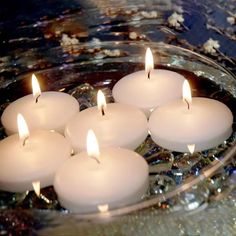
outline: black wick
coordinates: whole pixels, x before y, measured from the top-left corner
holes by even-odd
[[[40,93],[36,98],[35,102],[38,103],[39,98],[41,95]]]
[[[151,71],[150,69],[148,72],[148,79],[150,79],[150,75]]]
[[[106,115],[105,114],[104,107],[102,104],[101,108],[102,116]]]
[[[91,157],[95,160],[96,160],[97,163],[100,164],[100,160],[99,162],[98,158],[94,157]]]
[[[184,100],[187,104],[188,111],[190,109],[190,105],[188,101],[186,100],[188,99],[184,99]]]
[[[23,146],[25,146],[26,142],[28,139],[28,137],[24,138],[23,142]]]

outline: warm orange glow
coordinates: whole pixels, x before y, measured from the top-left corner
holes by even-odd
[[[32,75],[32,86],[33,94],[34,98],[38,98],[41,94],[41,90],[37,79],[35,75],[33,73]]]
[[[192,154],[193,154],[195,150],[195,144],[189,144],[191,145],[187,145],[188,149],[191,155]]]
[[[183,100],[189,103],[193,102],[192,101],[191,89],[189,84],[187,80],[185,80],[183,84]]]
[[[21,114],[18,114],[17,117],[18,132],[19,134],[20,140],[24,140],[28,138],[29,136],[29,130],[26,122],[24,118]]]
[[[32,185],[35,192],[38,197],[40,197],[40,181],[34,181],[36,182],[32,182]]]
[[[154,67],[154,62],[153,55],[150,48],[147,48],[145,58],[145,70],[147,73],[151,73],[150,72]]]
[[[87,152],[89,156],[98,160],[98,159],[100,155],[99,147],[97,139],[94,132],[90,129],[88,132],[87,137]]]
[[[97,103],[99,111],[101,111],[102,115],[106,114],[105,113],[106,108],[107,106],[105,97],[102,91],[100,89],[97,94]]]

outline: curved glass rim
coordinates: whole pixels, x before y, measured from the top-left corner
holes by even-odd
[[[127,214],[136,211],[140,210],[145,209],[161,202],[165,201],[190,188],[197,184],[206,178],[210,177],[213,173],[227,162],[231,158],[236,155],[236,145],[233,145],[232,147],[225,151],[225,154],[222,160],[214,160],[209,167],[203,168],[200,175],[194,178],[190,177],[182,184],[175,188],[174,190],[164,194],[156,196],[151,199],[142,201],[134,204],[122,207],[115,209],[108,210],[107,212],[97,212],[85,214],[77,213],[70,212],[69,214],[79,219],[95,219],[108,216],[111,217]],[[201,61],[201,60],[212,66],[217,68],[224,72],[233,79],[235,80],[236,76],[231,72],[211,59],[207,57],[192,51],[188,49],[173,45],[167,44],[160,42],[151,42],[117,41],[103,41],[99,43],[99,47],[103,47],[107,46],[116,47],[113,45],[129,45],[142,46],[143,48],[148,47],[158,48],[156,47],[163,47],[167,49],[173,49],[178,50],[185,53],[193,55]],[[78,47],[84,48],[98,45],[90,43],[79,43]],[[99,60],[93,58],[93,60],[84,61],[82,65],[89,63],[95,63]],[[53,68],[48,68],[50,69],[46,69],[35,71],[36,73],[50,70]],[[80,62],[75,61],[67,65],[71,66]],[[106,62],[106,58],[103,58],[104,62]],[[54,70],[58,67],[53,67]],[[58,46],[53,49],[59,48]],[[18,78],[22,76],[21,74]]]
[[[226,151],[224,158],[221,160],[214,160],[210,167],[207,167],[202,170],[200,175],[194,178],[190,177],[186,180],[186,182],[182,184],[172,191],[164,194],[163,195],[159,195],[151,199],[140,202],[130,205],[115,209],[112,209],[106,212],[98,212],[86,214],[75,213],[71,212],[69,214],[74,216],[78,219],[94,219],[108,217],[106,216],[113,217],[123,215],[136,211],[145,209],[173,197],[190,188],[197,184],[204,179],[212,176],[216,170],[217,170],[230,160],[230,159],[236,155],[236,145],[235,145],[230,148],[230,149]]]
[[[165,43],[163,42],[154,42],[134,41],[129,40],[123,41],[119,41],[115,40],[117,41],[100,41],[99,44],[96,44],[90,41],[91,42],[80,42],[76,47],[80,48],[84,48],[94,46],[109,46],[116,47],[113,45],[128,45],[141,46],[144,48],[149,47],[153,48],[160,47],[164,47],[167,49],[175,49],[180,50],[183,52],[189,53],[201,59],[210,64],[215,66],[228,74],[229,74],[235,79],[236,79],[236,75],[235,75],[230,71],[216,62],[210,58],[206,56],[193,51],[189,49],[174,45]],[[53,49],[61,48],[61,46],[57,46],[59,47],[54,47]],[[73,64],[77,62],[75,61],[76,62],[68,63],[69,64]],[[92,59],[95,61],[98,59]],[[69,46],[71,45],[67,46],[65,47],[71,47]]]
[[[75,46],[78,48],[85,49],[85,50],[92,47],[96,48],[101,47],[105,47],[109,46],[115,48],[115,45],[127,45],[143,47],[144,49],[148,47],[155,48],[159,47],[163,47],[167,49],[172,49],[179,50],[186,53],[191,54],[205,62],[220,69],[222,71],[229,75],[234,79],[236,80],[236,75],[232,73],[232,72],[205,55],[202,55],[189,49],[181,47],[175,45],[167,44],[163,42],[153,42],[133,41],[129,40],[123,41],[119,41],[115,40],[117,41],[100,41],[99,44],[96,44],[91,41],[89,42],[81,42],[77,45]],[[94,58],[91,60],[87,60],[83,61],[83,65],[87,64],[88,63],[94,63],[101,62],[101,59],[98,59]],[[41,69],[35,70],[35,73],[39,72],[43,72],[46,71],[60,67],[60,65],[57,65],[51,68]],[[80,55],[76,57],[75,61],[67,63],[68,67],[69,66],[79,63],[77,60],[80,56]],[[32,74],[32,72],[25,72],[21,74],[20,74],[16,77],[20,78],[30,73]],[[51,49],[53,50],[62,49],[62,46],[58,46],[53,48]],[[69,48],[72,46],[70,45],[66,46],[65,47],[65,48]],[[105,62],[107,58],[102,58]],[[115,59],[115,56],[111,58]],[[122,57],[123,56],[119,56],[118,58]],[[141,62],[144,63],[144,61]]]

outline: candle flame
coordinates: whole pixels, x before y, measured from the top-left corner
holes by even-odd
[[[191,154],[193,154],[195,150],[195,144],[191,144],[187,145],[187,146],[190,153]]]
[[[147,48],[145,58],[145,70],[147,73],[151,73],[150,72],[154,67],[154,62],[153,55],[150,48]]]
[[[185,79],[184,81],[182,90],[184,91],[182,91],[183,95],[183,100],[187,102],[187,103],[191,103],[192,101],[191,89],[188,81]]]
[[[102,91],[100,89],[97,94],[97,103],[99,111],[101,111],[102,115],[106,114],[105,113],[106,108],[107,106],[105,97]]]
[[[21,115],[23,114],[18,114],[17,117],[18,132],[19,134],[20,140],[23,140],[25,143],[25,141],[29,136],[29,130],[26,122],[23,116]]]
[[[38,197],[40,197],[40,181],[34,181],[36,182],[32,182],[32,185],[35,192]]]
[[[95,158],[99,163],[98,159],[100,155],[100,152],[98,142],[94,132],[90,129],[87,134],[87,152],[90,157]]]
[[[107,204],[103,204],[105,205],[99,205],[97,206],[98,210],[102,213],[104,213],[108,212],[109,208],[109,205]]]
[[[41,90],[37,79],[35,75],[36,74],[32,74],[32,85],[33,95],[36,100],[41,94]]]

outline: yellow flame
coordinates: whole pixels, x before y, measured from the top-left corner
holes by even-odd
[[[35,192],[38,197],[40,197],[40,181],[34,181],[36,182],[32,182],[32,185]]]
[[[36,74],[32,74],[32,86],[33,94],[34,98],[36,98],[41,95],[41,90],[37,79],[35,75]]]
[[[108,212],[109,208],[109,205],[107,204],[103,204],[105,205],[99,205],[97,206],[98,210],[102,213],[104,213]]]
[[[195,150],[195,144],[190,144],[186,146],[188,147],[188,149],[191,154],[193,154]]]
[[[150,48],[147,48],[145,58],[145,70],[148,74],[154,67],[154,62],[153,55]]]
[[[98,142],[94,132],[90,129],[87,134],[87,152],[89,156],[94,158],[98,159],[100,155],[100,152]]]
[[[104,95],[102,91],[100,89],[97,94],[97,103],[99,111],[104,112],[105,112],[107,104],[106,105],[106,100]]]
[[[188,81],[186,80],[184,80],[182,91],[183,95],[183,100],[188,102],[189,103],[193,102],[192,101],[191,89]]]
[[[17,117],[18,132],[19,134],[20,140],[24,140],[29,137],[29,130],[26,122],[23,116],[21,115],[23,114],[18,114]]]

